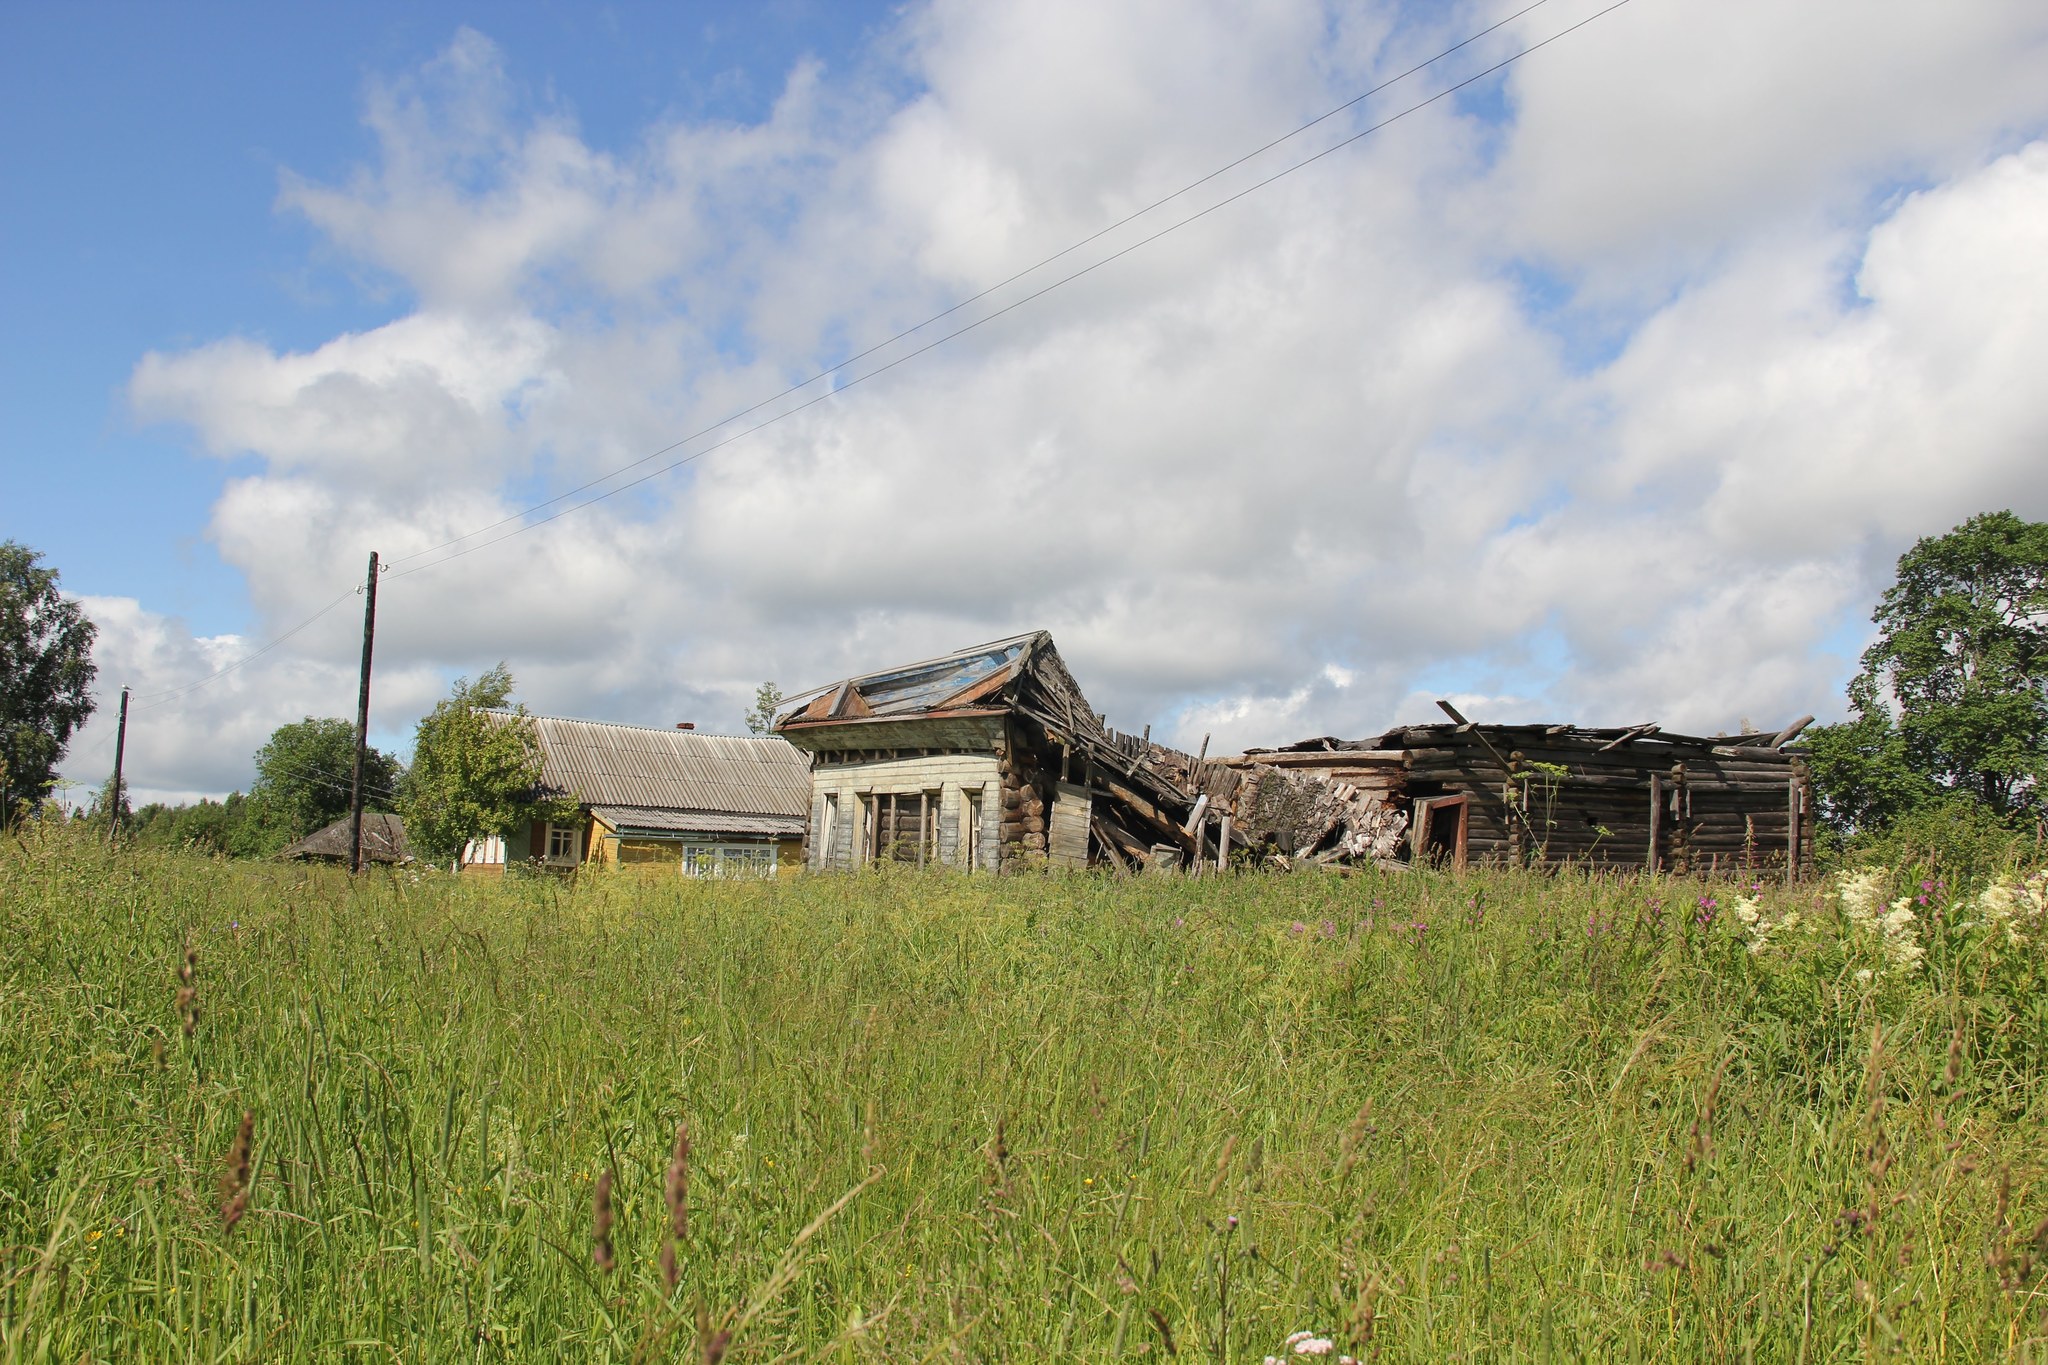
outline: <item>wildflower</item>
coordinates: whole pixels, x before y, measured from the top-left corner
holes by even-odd
[[[1749,952],[1759,955],[1772,945],[1774,938],[1781,938],[1797,930],[1803,922],[1803,918],[1797,910],[1787,910],[1774,920],[1765,915],[1759,897],[1737,897],[1731,908],[1731,912],[1747,936]]]
[[[1286,1357],[1326,1357],[1335,1353],[1335,1343],[1331,1338],[1323,1337],[1307,1331],[1299,1331],[1289,1335],[1283,1344],[1283,1356],[1265,1356],[1263,1365],[1286,1365]],[[1358,1365],[1351,1355],[1339,1355],[1337,1359],[1337,1365]]]
[[[2028,942],[2028,930],[2038,929],[2048,917],[2048,872],[2037,872],[2022,880],[2007,877],[1999,879],[1979,894],[1978,907],[1982,917],[1980,923],[2002,935],[2006,947],[2020,947]]]
[[[1917,920],[1910,897],[1902,897],[1892,903],[1885,914],[1878,921],[1884,953],[1894,965],[1907,972],[1917,969],[1924,955],[1924,950],[1917,940],[1914,927]]]
[[[1321,936],[1327,939],[1336,937],[1337,928],[1333,920],[1325,919],[1320,924],[1319,929]]]
[[[1288,933],[1292,936],[1298,937],[1306,932],[1308,926],[1303,921],[1297,920],[1292,922],[1289,928]]]
[[[1902,896],[1880,911],[1880,889],[1887,874],[1883,868],[1871,868],[1864,871],[1844,874],[1838,883],[1837,892],[1845,921],[1862,937],[1875,940],[1889,963],[1901,971],[1909,973],[1918,969],[1924,957],[1924,949],[1918,940],[1913,896]],[[1859,982],[1872,977],[1858,973]]]

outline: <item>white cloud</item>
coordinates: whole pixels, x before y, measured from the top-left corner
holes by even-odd
[[[508,660],[541,710],[732,727],[764,676],[795,686],[1044,624],[1112,722],[1222,749],[1430,718],[1442,687],[1483,715],[1718,728],[1832,707],[1844,663],[1826,644],[1873,599],[1891,554],[1993,505],[2044,516],[2039,372],[2048,356],[2048,156],[2037,70],[2044,23],[2018,7],[1964,6],[1935,24],[1913,7],[1668,3],[1625,8],[1515,69],[1505,128],[1443,103],[1008,316],[619,498],[427,572],[385,580],[378,713],[403,730],[455,672]],[[226,485],[208,531],[274,629],[345,589],[372,545],[398,561],[671,443],[1091,231],[1425,54],[1451,23],[1291,0],[1159,6],[936,4],[910,11],[884,46],[923,87],[906,101],[802,65],[760,125],[661,124],[627,154],[592,151],[564,107],[533,108],[489,39],[465,29],[438,63],[372,89],[378,160],[339,186],[289,181],[281,203],[419,301],[383,326],[293,354],[241,337],[140,360],[131,390],[139,414],[185,425],[206,449],[260,458]],[[352,645],[345,628],[295,641],[193,698],[164,786],[225,786],[272,724],[348,707]],[[113,606],[104,658],[178,682],[239,641],[192,641],[133,603]],[[1560,311],[1523,296],[1518,261],[1579,285]],[[1617,330],[1611,360],[1583,362],[1587,321]],[[1074,268],[1136,239],[1133,226],[1070,258]],[[1020,296],[1022,284],[954,317],[955,325]]]

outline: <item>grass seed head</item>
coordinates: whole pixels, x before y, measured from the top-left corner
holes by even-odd
[[[595,1183],[593,1198],[593,1259],[600,1272],[610,1272],[615,1268],[616,1260],[611,1237],[614,1219],[611,1195],[614,1174],[609,1168],[600,1173]]]
[[[1170,1324],[1159,1308],[1153,1307],[1148,1310],[1148,1316],[1160,1336],[1163,1349],[1168,1356],[1177,1356],[1177,1345]]]
[[[176,976],[179,982],[176,999],[182,1030],[188,1039],[195,1035],[199,1014],[197,1002],[196,979],[196,969],[198,957],[196,946],[188,942]]]
[[[250,1191],[252,1170],[253,1112],[245,1109],[229,1152],[222,1181],[221,1216],[224,1232],[232,1233],[246,1211]]]
[[[1710,1158],[1714,1150],[1713,1126],[1718,1105],[1718,1096],[1729,1060],[1724,1056],[1711,1078],[1697,1115],[1690,1128],[1690,1141],[1683,1165],[1685,1171],[1690,1173],[1702,1162]]]
[[[669,1218],[671,1238],[684,1240],[688,1233],[688,1207],[690,1140],[686,1122],[679,1122],[665,1181],[665,1200]]]

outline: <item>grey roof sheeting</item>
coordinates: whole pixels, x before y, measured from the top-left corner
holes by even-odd
[[[642,807],[600,805],[591,807],[591,814],[612,828],[626,834],[641,831],[798,838],[805,833],[805,819],[800,816],[745,815],[722,812],[681,811]]]
[[[781,738],[728,736],[536,715],[531,719],[544,756],[542,784],[585,805],[803,818],[808,814],[811,789],[808,758]]]
[[[366,811],[362,818],[362,854],[365,862],[396,863],[410,861],[412,856],[406,844],[404,824],[401,818],[393,814]],[[350,853],[350,819],[343,817],[287,846],[276,855],[282,859],[324,859],[346,861]]]

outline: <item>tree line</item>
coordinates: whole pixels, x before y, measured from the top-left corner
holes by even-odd
[[[2048,523],[2026,521],[2009,510],[1980,515],[1908,549],[1872,616],[1877,632],[1847,690],[1848,719],[1810,730],[1801,747],[1812,774],[1823,828],[1837,852],[1903,839],[1917,847],[2008,848],[2031,837],[2037,854],[2048,842]],[[412,765],[373,748],[365,754],[366,808],[401,814],[416,853],[436,861],[453,857],[469,838],[508,831],[524,819],[547,818],[557,805],[540,791],[541,754],[503,663],[472,680],[461,678],[417,727]],[[0,541],[0,826],[46,805],[69,739],[92,713],[94,625],[35,551]],[[258,777],[248,793],[188,805],[127,808],[125,793],[104,788],[86,817],[103,825],[117,820],[137,843],[191,847],[227,856],[268,856],[348,812],[355,727],[343,719],[308,717],[275,730],[254,758]],[[782,694],[764,683],[746,720],[756,734],[768,729]]]

